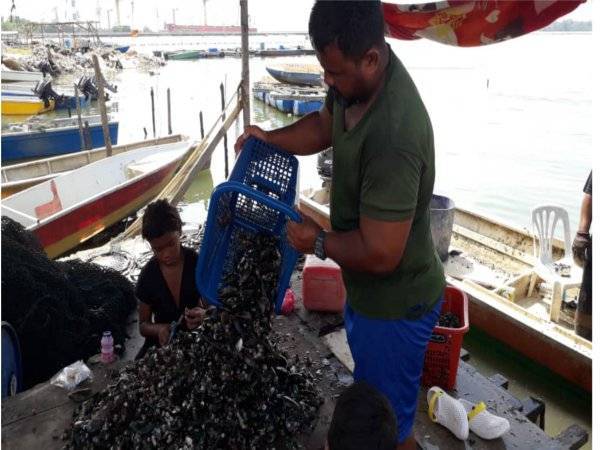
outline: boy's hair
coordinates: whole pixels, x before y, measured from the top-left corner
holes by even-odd
[[[384,20],[380,1],[329,1],[317,0],[313,6],[309,21],[309,34],[315,51],[322,52],[329,44],[336,43],[344,56],[357,60],[365,54],[372,47],[381,45],[385,42],[384,37]]]
[[[182,232],[182,223],[178,210],[165,199],[161,199],[151,203],[147,206],[143,216],[142,227],[142,235],[144,239],[149,240],[155,239],[160,237],[167,233],[175,231]]]
[[[339,398],[334,411],[328,434],[328,444],[330,450],[394,450],[397,445],[397,422],[395,414],[388,400],[374,388],[364,382],[358,382],[346,390]]]

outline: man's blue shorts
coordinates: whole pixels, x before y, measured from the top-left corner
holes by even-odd
[[[426,349],[434,327],[439,317],[442,302],[440,298],[435,307],[418,320],[399,319],[394,320],[371,319],[357,313],[346,303],[344,315],[348,342],[355,365],[354,374],[354,381],[365,381],[388,398],[396,414],[398,425],[398,443],[404,442],[411,434],[416,411],[417,402]]]

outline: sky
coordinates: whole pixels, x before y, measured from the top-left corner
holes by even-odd
[[[110,16],[111,25],[116,25],[116,12],[115,0],[2,0],[2,17],[9,17],[12,1],[16,5],[16,14],[21,17],[36,21],[54,21],[57,16],[60,21],[72,20],[74,11],[79,12],[79,20],[100,20],[103,27],[107,25]],[[167,2],[160,0],[120,0],[121,24],[126,25],[131,24],[132,10],[133,3],[133,28],[162,29],[165,22],[172,23],[174,14],[176,24],[204,24],[203,0],[171,0]],[[306,31],[310,9],[314,0],[248,0],[249,6],[250,26],[255,27],[260,31]],[[206,0],[207,19],[209,25],[228,25],[239,24],[239,0]],[[581,21],[592,20],[592,0],[589,0],[564,18]],[[419,1],[391,0],[395,3],[422,3]]]

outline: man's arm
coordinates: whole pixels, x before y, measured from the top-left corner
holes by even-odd
[[[347,270],[385,276],[394,271],[402,259],[412,224],[412,219],[394,222],[377,220],[361,215],[359,229],[347,232],[327,232],[325,239],[325,251],[328,257],[334,260],[342,267]],[[303,223],[288,222],[287,229],[290,242],[294,248],[303,253],[310,254],[314,253],[314,246],[316,238],[321,229],[310,217],[302,214]]]
[[[391,273],[397,268],[403,256],[412,223],[412,219],[400,222],[388,222],[376,220],[364,216],[360,217],[360,226],[358,230],[342,233],[331,232],[326,234],[325,241],[325,253],[342,267],[347,270],[384,276]]]
[[[307,115],[290,125],[285,127],[269,131],[265,131],[256,126],[249,126],[238,139],[235,145],[235,150],[237,154],[241,149],[248,137],[253,136],[266,142],[286,150],[293,154],[301,156],[315,154],[331,146],[332,136],[332,126],[333,122],[332,115],[324,104],[320,111],[311,113]]]

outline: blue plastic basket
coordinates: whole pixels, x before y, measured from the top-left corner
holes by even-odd
[[[211,304],[222,308],[218,294],[222,284],[223,275],[233,271],[235,262],[239,260],[235,244],[238,234],[242,231],[258,234],[267,234],[277,237],[279,241],[279,249],[282,259],[276,298],[275,299],[275,313],[280,314],[285,292],[299,255],[290,245],[287,240],[285,225],[288,217],[298,222],[301,220],[299,214],[289,205],[236,181],[230,181],[221,184],[215,189],[211,197],[204,235],[196,268],[196,282],[200,295]]]
[[[251,136],[246,142],[237,160],[228,181],[237,181],[258,191],[270,197],[285,203],[290,206],[294,204],[297,192],[298,161],[296,157],[278,148]]]

